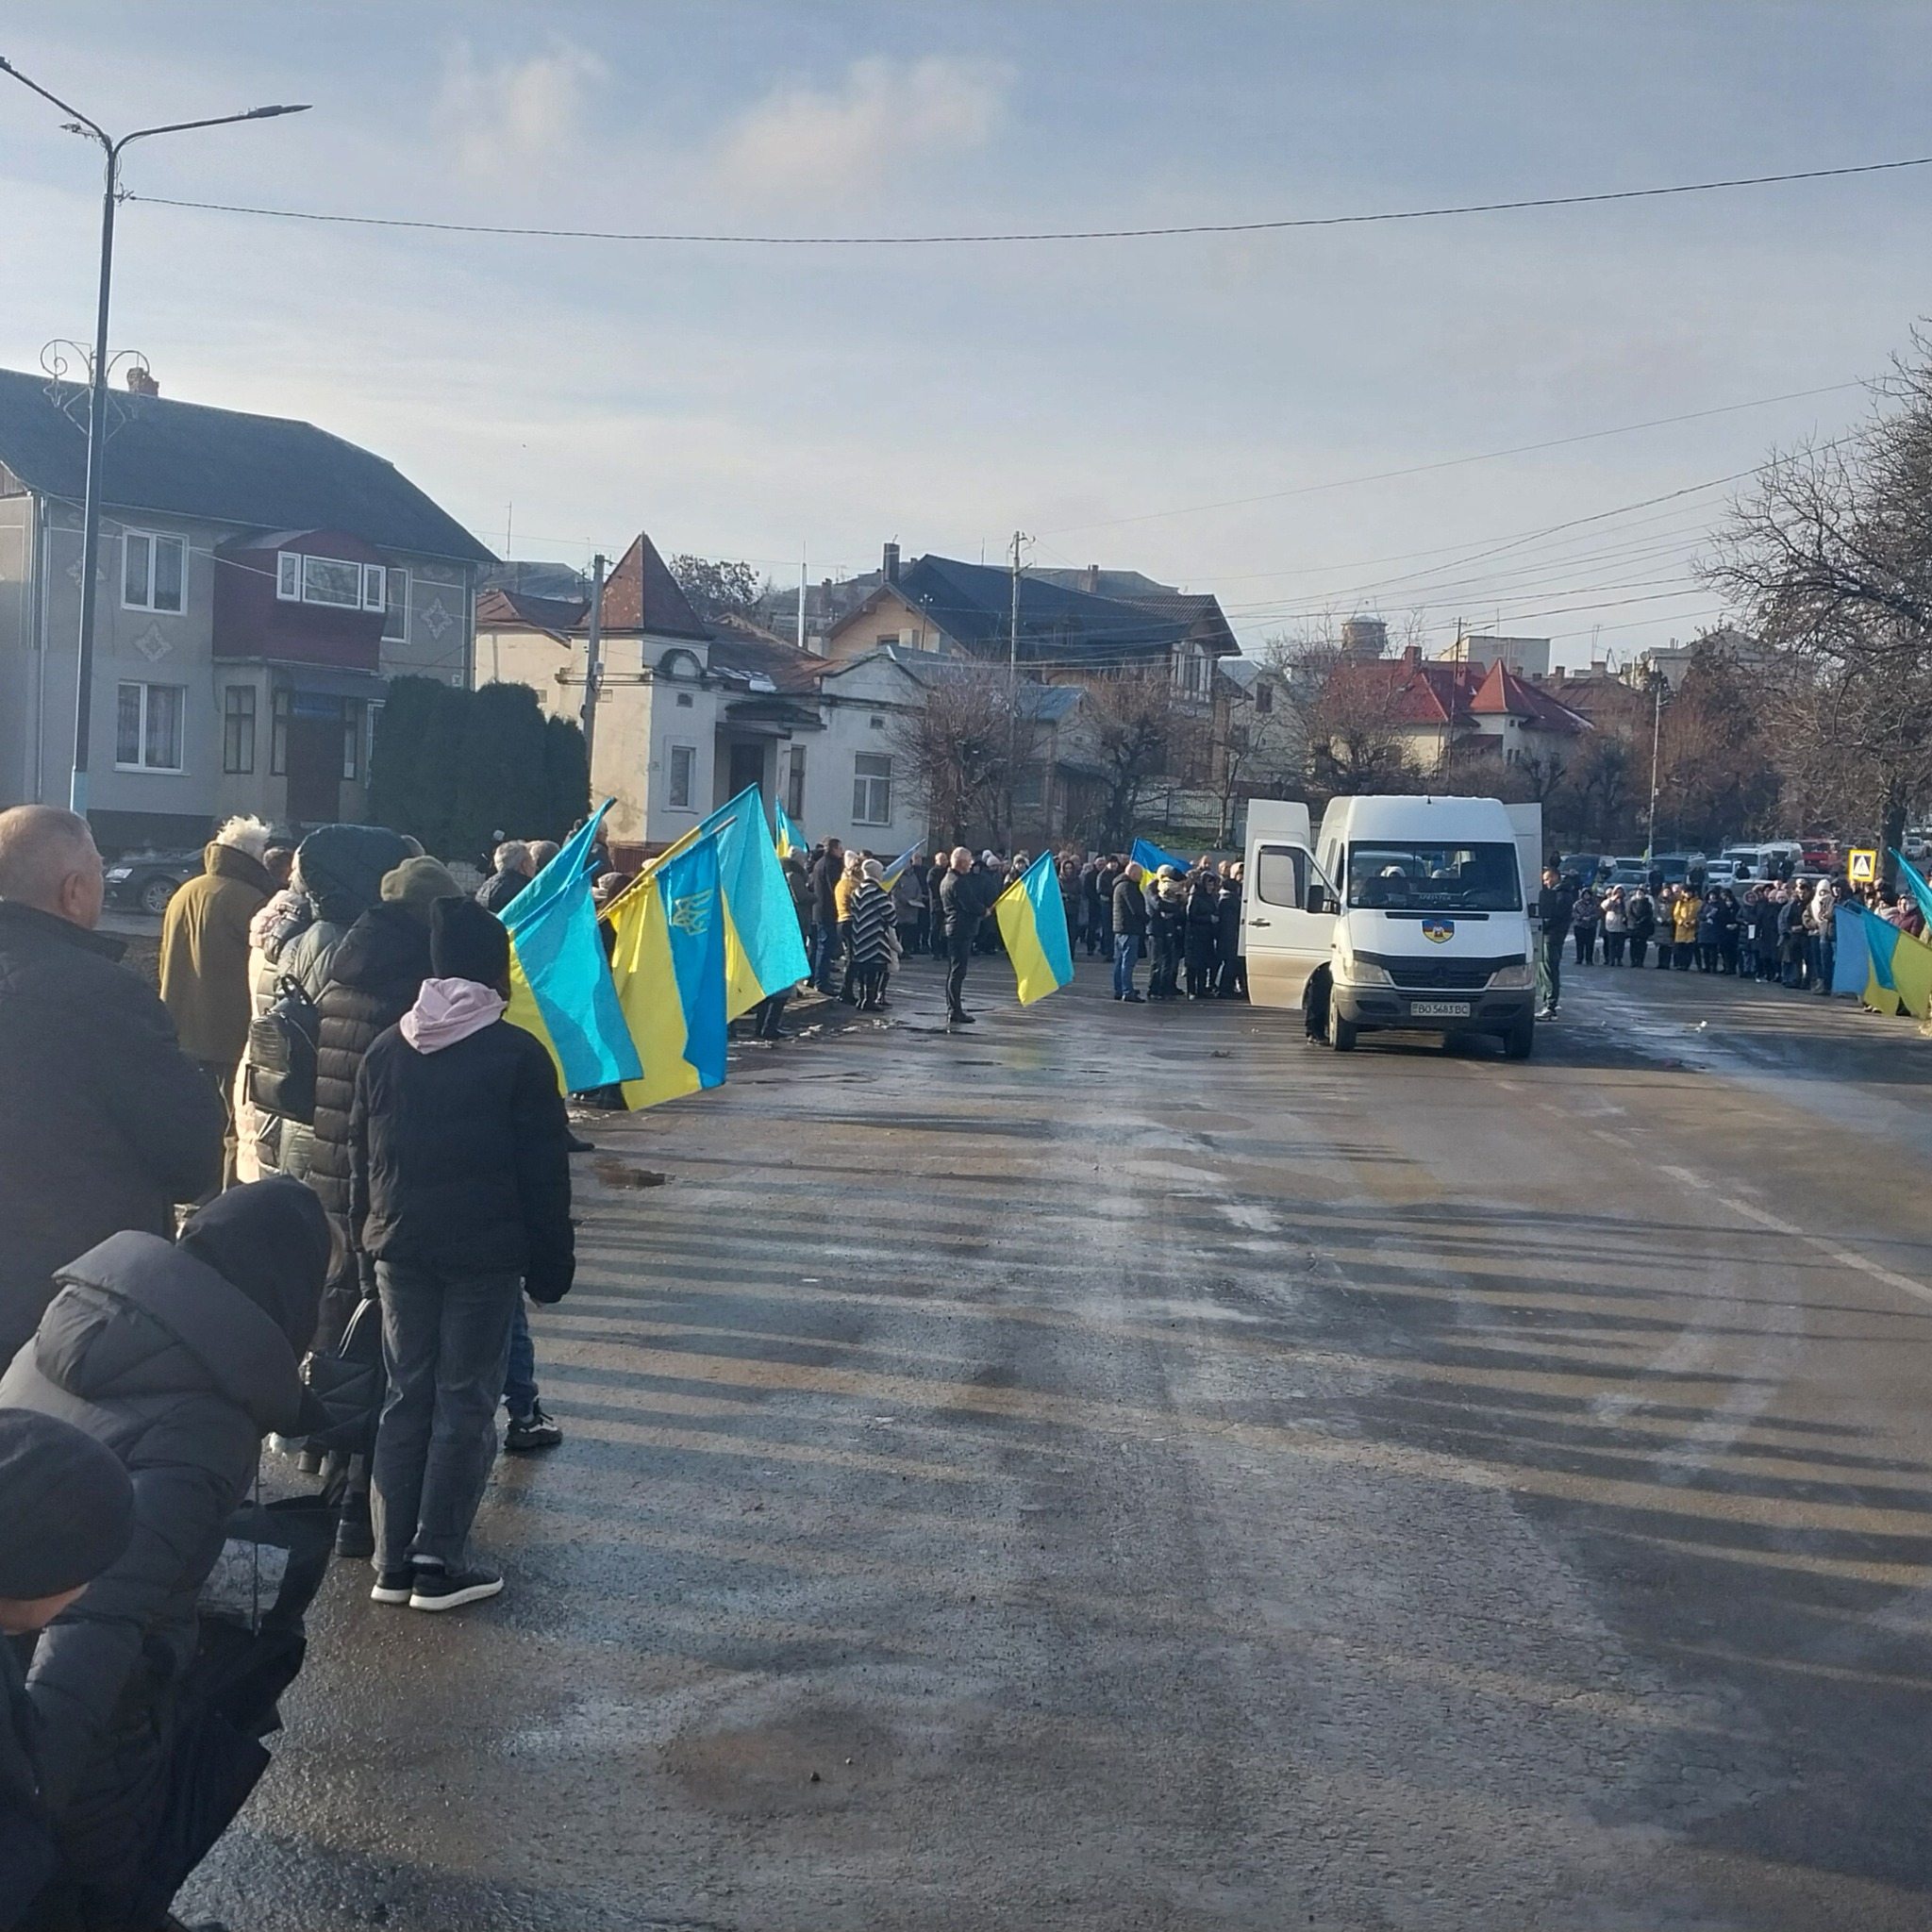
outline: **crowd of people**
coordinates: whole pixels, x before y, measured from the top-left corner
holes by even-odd
[[[890,877],[886,861],[830,839],[784,861],[817,990],[870,1011],[888,1006],[886,988],[903,958],[923,954],[945,960],[948,1024],[972,1024],[963,989],[972,958],[1005,950],[993,905],[1036,861],[1024,850],[1007,857],[960,845],[929,858],[916,852]],[[1164,864],[1151,874],[1138,873],[1124,855],[1060,853],[1053,860],[1066,923],[1069,953],[1112,958],[1114,997],[1122,1001],[1245,997],[1245,969],[1241,951],[1241,864],[1203,857],[1189,870]],[[1152,961],[1146,991],[1136,990],[1136,973],[1142,960]]]
[[[0,810],[0,1929],[150,1932],[268,1762],[258,1741],[300,1663],[299,1598],[260,1584],[263,1544],[284,1539],[274,1575],[319,1578],[330,1552],[371,1561],[374,1602],[439,1613],[498,1594],[505,1579],[472,1550],[472,1530],[508,1405],[505,1447],[541,1450],[561,1439],[538,1400],[524,1302],[558,1300],[574,1280],[569,1119],[547,1052],[507,1020],[511,958],[491,874],[480,905],[440,860],[382,827],[325,826],[291,847],[255,820],[230,821],[170,905],[161,934],[158,991],[120,962],[121,943],[101,934],[103,865],[85,819],[49,807]],[[272,1441],[302,1516],[244,1509]],[[255,1592],[223,1593],[224,1567],[253,1551]],[[321,1526],[312,1572],[295,1559],[301,1524]],[[540,849],[509,869],[525,879],[543,862]]]
[[[1543,937],[1541,1018],[1551,1018],[1559,1008],[1564,958],[1575,965],[1602,964],[1724,975],[1824,995],[1832,991],[1837,944],[1837,908],[1857,901],[1907,933],[1924,934],[1924,916],[1910,894],[1874,885],[1854,887],[1844,875],[1715,883],[1694,871],[1682,882],[1668,882],[1659,874],[1639,884],[1598,887],[1552,867],[1545,871],[1539,909]]]

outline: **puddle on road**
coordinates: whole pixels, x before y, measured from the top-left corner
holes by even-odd
[[[663,1172],[646,1169],[608,1158],[591,1162],[592,1170],[606,1187],[624,1190],[641,1190],[668,1184],[671,1175]]]

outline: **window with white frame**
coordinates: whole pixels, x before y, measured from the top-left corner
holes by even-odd
[[[884,825],[891,822],[891,759],[889,755],[856,753],[852,817],[855,824]]]
[[[182,686],[124,682],[118,686],[116,767],[124,770],[175,772],[183,770],[183,730],[186,691]]]
[[[385,573],[385,619],[381,637],[383,642],[407,642],[409,573],[402,567],[390,566]]]
[[[306,603],[330,608],[384,613],[386,631],[389,621],[388,573],[382,565],[292,552],[277,552],[276,594],[280,601]]]
[[[689,809],[692,808],[696,749],[693,745],[674,743],[669,748],[669,807],[675,809]]]
[[[166,613],[180,613],[184,607],[186,555],[185,538],[127,529],[123,535],[123,607]]]
[[[224,694],[224,773],[229,774],[250,774],[255,771],[257,692],[252,686],[227,686]]]

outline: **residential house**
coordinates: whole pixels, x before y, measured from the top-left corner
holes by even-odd
[[[1590,728],[1587,719],[1501,661],[1490,665],[1461,660],[1424,659],[1413,646],[1397,657],[1339,665],[1333,673],[1330,700],[1354,719],[1393,735],[1403,743],[1407,762],[1421,773],[1436,773],[1451,763],[1490,758],[1506,767],[1524,766],[1548,774],[1566,762],[1578,737]]]
[[[90,817],[104,849],[200,843],[216,819],[242,811],[300,827],[360,816],[372,725],[390,677],[406,673],[463,684],[469,679],[474,576],[491,553],[385,459],[306,423],[168,400],[143,369],[108,401],[91,715]],[[83,386],[0,369],[0,804],[66,800],[74,742],[88,392]]]
[[[608,823],[612,844],[633,858],[663,847],[732,795],[755,783],[815,838],[830,835],[861,846],[896,852],[923,836],[916,798],[891,727],[894,717],[923,702],[919,680],[876,653],[834,664],[745,620],[707,623],[693,610],[646,534],[640,533],[606,583],[601,626],[599,692],[592,741],[592,791],[615,801]],[[588,599],[542,597],[493,589],[478,599],[476,682],[515,681],[531,687],[550,714],[581,718],[588,662]]]

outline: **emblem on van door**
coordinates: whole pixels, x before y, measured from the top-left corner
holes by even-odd
[[[1442,943],[1454,937],[1455,924],[1452,919],[1438,918],[1425,921],[1422,926],[1423,935],[1432,942]]]

